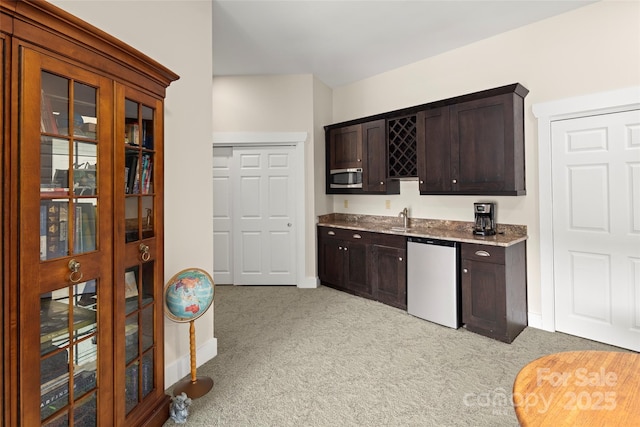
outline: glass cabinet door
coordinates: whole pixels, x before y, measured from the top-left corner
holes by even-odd
[[[162,243],[161,210],[161,177],[159,173],[161,161],[161,130],[162,105],[159,100],[121,86],[117,86],[117,115],[116,134],[120,139],[120,147],[116,147],[116,159],[120,159],[117,175],[121,177],[122,185],[116,181],[120,196],[116,208],[117,215],[122,215],[124,233],[116,239],[116,264],[121,266],[116,293],[117,306],[123,308],[116,322],[116,344],[123,347],[123,351],[116,351],[122,359],[116,361],[116,398],[124,399],[123,413],[117,415],[119,421],[125,422],[131,417],[136,417],[136,410],[147,397],[164,393],[163,384],[157,380],[162,377],[163,361],[162,342],[157,341],[162,335],[162,266],[161,247]]]
[[[24,324],[38,325],[31,320],[39,318],[39,328],[23,327],[22,364],[31,368],[20,373],[23,393],[24,425],[65,426],[98,426],[99,401],[112,390],[110,343],[112,323],[108,315],[111,308],[112,256],[109,244],[112,224],[109,176],[112,162],[108,137],[112,121],[105,107],[111,99],[111,82],[30,50],[23,49],[26,83],[21,87],[20,184],[22,226],[20,231],[21,251],[20,287],[21,313]]]

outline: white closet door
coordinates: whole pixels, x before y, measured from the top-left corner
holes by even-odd
[[[233,272],[233,214],[232,169],[233,151],[231,147],[213,147],[213,191],[214,195],[213,218],[213,242],[214,246],[213,279],[216,284],[233,284],[234,277]]]
[[[607,114],[552,122],[552,145],[554,276],[556,330],[634,350],[640,351],[640,111]]]
[[[234,212],[233,219],[234,285],[296,285],[295,214],[295,192],[294,179],[295,175],[294,154],[294,147],[285,146],[281,147],[233,147],[233,188]]]

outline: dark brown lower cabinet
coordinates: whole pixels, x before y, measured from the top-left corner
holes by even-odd
[[[526,264],[526,241],[506,247],[472,244],[461,244],[461,276],[463,317],[463,322],[468,330],[505,342],[511,343],[527,325]]]
[[[333,286],[341,288],[344,281],[344,275],[345,268],[343,247],[344,243],[341,239],[337,237],[333,231],[322,231],[318,228],[318,273],[321,282],[333,284]]]
[[[318,271],[321,284],[396,307],[406,309],[406,237],[336,228],[318,226]]]
[[[359,296],[372,297],[371,285],[367,277],[367,246],[369,233],[355,232],[351,230],[334,228],[318,227],[318,264],[319,276],[321,283]]]
[[[406,270],[406,238],[401,236],[381,235],[376,238],[376,242],[370,246],[370,252],[369,275],[372,285],[374,299],[385,304],[406,310],[407,306],[406,291],[407,287]]]

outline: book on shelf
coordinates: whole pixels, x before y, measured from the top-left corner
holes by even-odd
[[[139,123],[135,122],[125,124],[125,143],[132,145],[140,145],[140,134]]]
[[[64,374],[50,382],[41,386],[41,403],[40,407],[43,418],[52,414],[61,408],[67,405],[69,398],[69,374]],[[81,370],[74,375],[73,380],[73,384],[74,400],[76,400],[84,394],[96,386],[96,371],[91,371]]]
[[[40,365],[41,373],[41,390],[47,390],[58,381],[60,377],[64,378],[68,376],[69,369],[68,354],[66,350],[60,351],[60,348],[48,342],[41,345],[41,354],[47,354],[47,356],[41,359]]]
[[[139,194],[140,192],[140,171],[139,167],[136,171],[133,182],[132,193],[135,194]]]
[[[85,136],[92,139],[96,139],[97,133],[97,124],[95,123],[84,123],[81,127],[81,129]]]
[[[125,191],[126,194],[135,194],[135,190],[134,192],[136,177],[139,176],[138,163],[138,153],[131,151],[125,154],[125,170],[126,174]]]
[[[153,363],[151,358],[144,357],[142,361],[142,395],[145,396],[153,390],[154,386],[154,380]]]
[[[41,185],[40,190],[41,196],[45,196],[50,198],[53,197],[65,197],[69,195],[69,190],[67,186],[67,188],[61,187],[55,184],[49,185]]]
[[[68,251],[67,243],[68,201],[60,201],[50,200],[41,202],[46,208],[46,259],[50,259],[58,257],[66,256]]]
[[[78,254],[92,251],[96,249],[96,208],[93,204],[87,203],[75,204],[74,231],[75,231],[74,240],[74,253]]]
[[[152,391],[154,387],[154,370],[153,359],[145,357],[143,357],[141,362],[136,362],[127,368],[125,374],[125,398],[128,404],[135,405],[138,401],[138,397],[139,381],[141,380],[142,396],[144,397]]]
[[[143,147],[149,149],[153,149],[153,120],[143,120],[142,133],[142,141]]]
[[[54,115],[49,96],[45,92],[44,90],[41,90],[41,132],[52,133],[57,134],[58,130],[57,123]]]
[[[138,364],[137,362],[126,368],[125,374],[125,395],[126,405],[128,409],[134,406],[138,403]]]
[[[47,260],[47,205],[41,202],[40,209],[40,260]]]
[[[82,207],[79,205],[75,205],[75,213],[74,220],[75,224],[74,231],[74,253],[79,254],[84,252],[83,243],[83,238],[82,215]]]
[[[148,154],[144,154],[142,157],[142,166],[141,189],[141,194],[148,194],[150,189],[153,162],[152,161],[152,156]]]
[[[82,204],[82,224],[83,248],[84,252],[92,251],[96,249],[96,229],[97,225],[96,220],[96,207],[92,204]]]

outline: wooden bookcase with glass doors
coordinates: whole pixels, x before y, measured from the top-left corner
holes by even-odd
[[[3,308],[14,317],[3,316],[3,353],[11,358],[4,366],[3,414],[6,425],[43,426],[88,426],[161,425],[168,417],[169,398],[164,391],[163,300],[163,103],[166,87],[179,77],[155,61],[73,16],[45,2],[0,0],[5,45],[3,83],[12,87],[10,107],[12,120],[3,127],[3,155],[11,173],[2,175],[10,183],[3,195],[4,206],[16,206],[3,218],[4,265]],[[8,267],[6,261],[16,261],[18,268]]]

